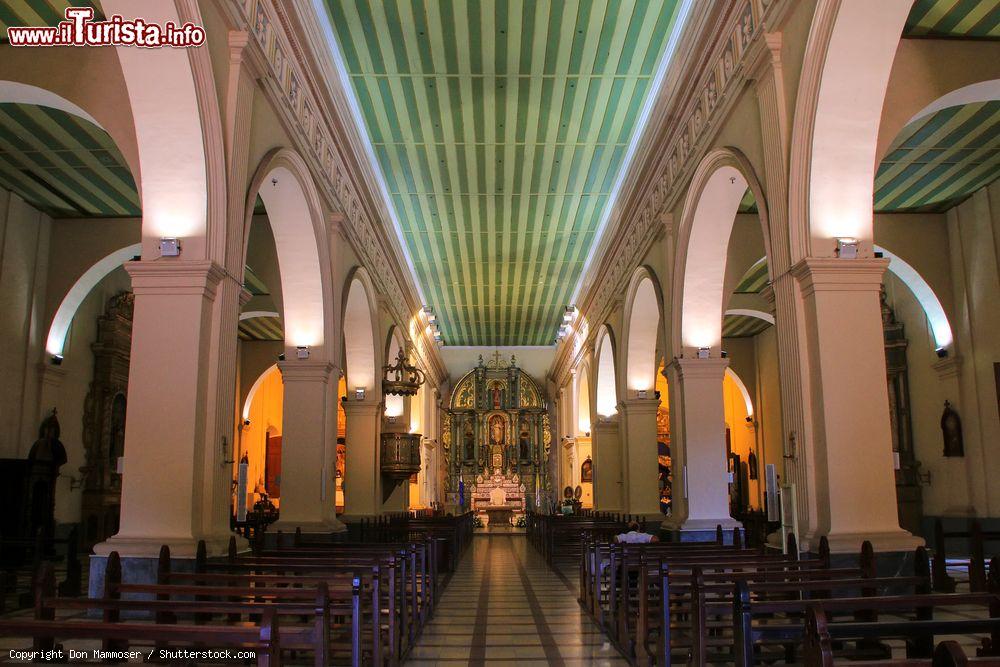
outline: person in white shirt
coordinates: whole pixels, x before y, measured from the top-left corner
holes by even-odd
[[[628,526],[628,532],[620,534],[615,537],[615,542],[622,543],[639,544],[657,542],[659,541],[657,537],[648,533],[640,532],[638,522],[631,522]]]

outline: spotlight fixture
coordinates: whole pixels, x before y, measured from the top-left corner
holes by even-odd
[[[433,324],[437,322],[437,317],[430,306],[424,306],[423,311],[429,323]]]
[[[644,389],[639,389],[641,390],[637,390],[636,394],[638,399],[646,399],[648,396],[648,390]]]
[[[566,323],[570,323],[576,318],[577,310],[575,306],[570,305],[565,307],[563,317],[563,321]]]
[[[284,352],[283,352],[278,355],[278,361],[285,361],[286,357]]]
[[[50,358],[51,364],[55,366],[61,366],[64,356],[60,354],[52,354]]]
[[[178,257],[181,253],[181,246],[180,239],[171,237],[165,237],[160,239],[160,253],[162,257]]]
[[[355,395],[355,400],[360,401],[365,400],[366,394],[366,387],[356,387],[354,391]]]
[[[706,359],[710,357],[710,347],[699,347],[697,354],[697,359]]]
[[[721,353],[721,357],[723,358],[727,358],[728,356],[728,352],[724,350],[722,350]]]
[[[302,360],[310,358],[310,350],[308,346],[296,346],[296,358]]]
[[[936,349],[936,353],[939,358],[945,358],[948,356],[948,352],[947,348],[943,347],[939,347]]]
[[[856,238],[844,237],[846,238],[837,238],[836,253],[837,257],[844,259],[854,259],[858,258],[859,248],[859,240]]]

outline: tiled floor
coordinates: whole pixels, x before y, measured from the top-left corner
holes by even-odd
[[[554,573],[521,534],[476,535],[447,587],[431,621],[411,653],[407,665],[454,664],[487,665],[612,665],[627,664],[583,611],[577,602],[576,583],[571,574]]]

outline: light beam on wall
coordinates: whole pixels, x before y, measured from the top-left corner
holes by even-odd
[[[881,253],[890,260],[888,270],[898,277],[911,291],[921,306],[929,322],[937,348],[948,348],[953,342],[953,335],[951,327],[942,305],[931,287],[913,267],[893,253],[880,246],[875,246],[875,250]]]
[[[52,355],[62,355],[66,337],[74,317],[81,303],[95,286],[104,278],[114,270],[141,253],[141,244],[133,244],[109,254],[90,267],[74,284],[63,299],[54,317],[47,336],[46,351]]]

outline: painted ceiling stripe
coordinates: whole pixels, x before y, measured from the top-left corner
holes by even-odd
[[[914,4],[906,23],[903,35],[908,37],[981,38],[997,39],[1000,35],[1000,0],[917,0]]]
[[[879,167],[875,181],[875,210],[879,212],[910,211],[943,211],[957,204],[976,190],[994,180],[1000,172],[1000,101],[988,101],[946,108],[913,121],[903,129]]]

